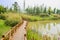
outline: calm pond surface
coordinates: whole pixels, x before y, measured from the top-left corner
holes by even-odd
[[[50,39],[53,40],[53,37],[57,38],[54,40],[60,40],[60,21],[52,21],[48,22],[46,21],[44,22],[37,22],[33,24],[31,24],[35,27],[31,27],[31,29],[39,34],[42,34],[42,37],[46,37],[46,35],[52,38]],[[35,24],[35,25],[34,26],[34,24]],[[37,26],[38,26],[38,27],[37,28]]]

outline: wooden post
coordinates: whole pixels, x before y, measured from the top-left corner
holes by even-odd
[[[24,40],[26,40],[26,34],[24,34]]]
[[[2,39],[0,40],[5,40],[5,37],[6,36],[2,35]]]

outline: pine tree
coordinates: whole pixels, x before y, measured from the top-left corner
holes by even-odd
[[[48,9],[48,13],[50,16],[51,12],[51,7],[49,7]]]
[[[46,6],[44,9],[44,13],[46,13],[46,8],[47,10]]]
[[[17,12],[18,10],[18,3],[16,2],[14,2],[13,7],[14,7],[14,11]]]

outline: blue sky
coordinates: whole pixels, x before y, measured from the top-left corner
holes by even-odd
[[[43,5],[48,7],[51,6],[53,8],[59,8],[60,10],[60,0],[27,0],[25,1],[26,3],[26,7],[28,7],[28,5],[32,7],[35,6],[39,6],[43,4],[45,4]],[[0,5],[2,5],[6,6],[11,7],[12,5],[15,1],[18,2],[18,3],[22,9],[23,7],[23,0],[0,0]]]
[[[8,6],[9,7],[13,6],[12,5],[15,1],[16,0],[11,1],[13,0],[0,0],[0,5],[2,5],[6,7]]]

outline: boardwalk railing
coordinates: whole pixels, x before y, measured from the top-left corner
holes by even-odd
[[[0,40],[11,40],[12,37],[16,31],[21,25],[23,22],[22,20],[22,23],[19,23],[15,26],[9,31],[4,35],[2,35],[2,39]]]

